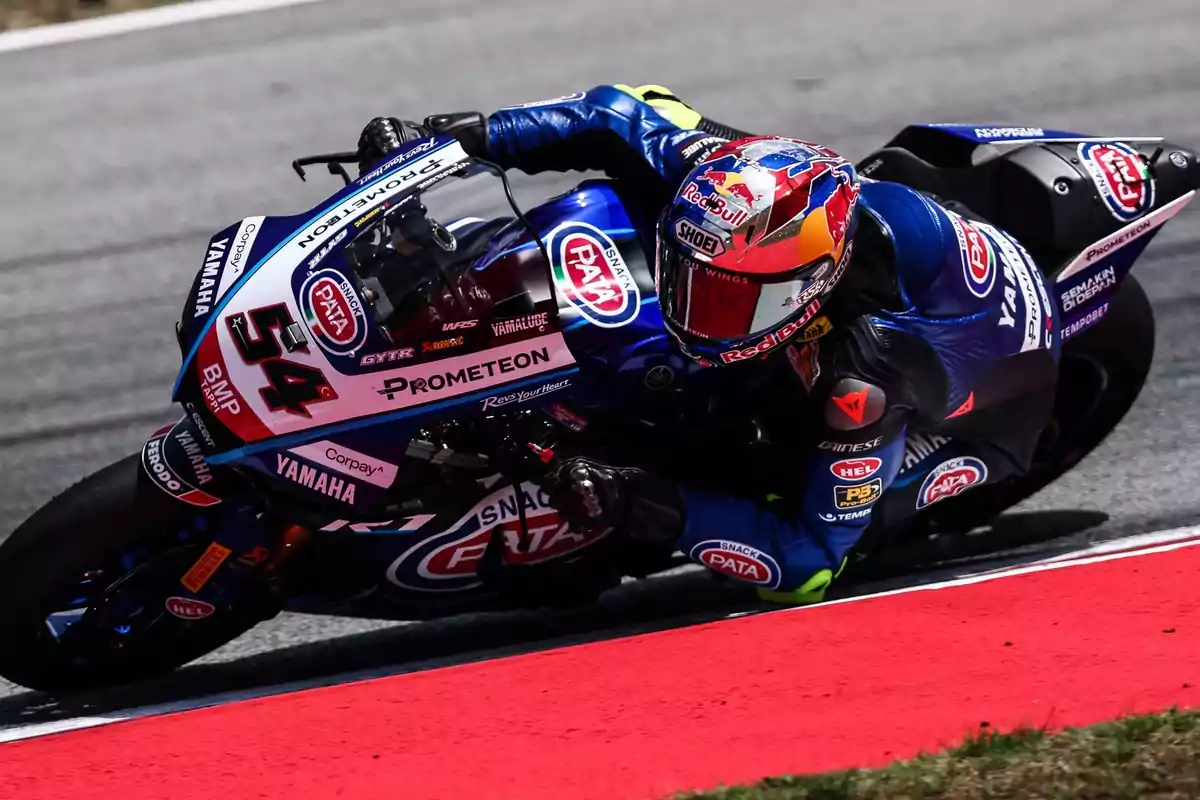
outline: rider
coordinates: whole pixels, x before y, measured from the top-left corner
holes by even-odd
[[[794,467],[792,495],[761,502],[676,484],[645,472],[576,457],[564,464],[561,478],[579,494],[578,510],[604,524],[622,524],[631,536],[675,545],[700,563],[755,584],[764,599],[800,603],[820,600],[871,521],[894,523],[941,499],[1027,472],[1053,407],[1060,336],[1041,274],[1021,244],[964,208],[896,183],[861,178],[849,162],[825,147],[788,138],[751,136],[702,117],[662,86],[615,85],[497,111],[486,118],[476,113],[436,115],[420,123],[377,117],[364,129],[359,145],[363,170],[405,141],[434,132],[454,134],[473,155],[528,172],[595,169],[640,182],[660,206],[656,273],[662,317],[684,353],[705,366],[733,370],[789,369],[797,416],[807,409],[808,442]]]

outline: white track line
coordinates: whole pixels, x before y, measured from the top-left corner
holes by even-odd
[[[774,613],[817,612],[824,607],[922,591],[931,591],[992,581],[1025,574],[1071,568],[1083,565],[1118,560],[1191,547],[1200,546],[1200,525],[1100,542],[1069,555],[1034,563],[981,573],[975,573],[944,581],[834,600],[815,605],[782,610]],[[410,664],[400,670],[384,667],[252,689],[229,692],[116,711],[104,715],[81,717],[0,729],[0,744],[74,730],[101,726],[123,721],[191,710],[326,686],[419,671],[423,666]],[[428,663],[427,668],[439,666],[443,662],[435,660]],[[729,617],[745,616],[743,611]]]
[[[138,31],[154,29],[192,22],[317,2],[322,0],[196,0],[190,2],[116,14],[57,24],[53,24],[0,33],[0,53],[94,39]]]

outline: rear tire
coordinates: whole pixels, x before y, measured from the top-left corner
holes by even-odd
[[[218,648],[250,628],[261,618],[221,612],[195,623],[172,619],[157,623],[159,632],[174,629],[174,635],[151,635],[131,639],[125,648],[104,650],[87,659],[62,647],[45,620],[65,591],[71,589],[85,573],[118,560],[133,548],[146,545],[156,552],[181,549],[173,537],[188,523],[188,507],[176,503],[151,485],[139,484],[140,455],[132,455],[95,473],[53,499],[0,544],[0,676],[25,687],[50,692],[67,692],[139,680],[162,674]],[[175,624],[188,626],[181,634]],[[181,546],[193,550],[196,544]]]

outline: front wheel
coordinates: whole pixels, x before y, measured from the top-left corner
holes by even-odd
[[[168,612],[165,600],[172,595],[188,594],[178,581],[211,541],[195,532],[187,508],[139,480],[140,458],[134,454],[86,478],[44,506],[0,544],[0,675],[21,686],[51,692],[68,692],[148,678],[171,670],[221,646],[254,625],[262,616],[224,608],[202,619],[186,620]]]

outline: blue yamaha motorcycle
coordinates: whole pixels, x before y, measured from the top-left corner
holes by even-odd
[[[592,180],[523,214],[503,173],[444,136],[408,143],[355,181],[343,169],[354,153],[301,159],[295,169],[324,163],[346,186],[313,210],[294,217],[248,217],[212,236],[176,329],[183,362],[173,390],[184,416],[151,436],[141,451],[83,480],[40,509],[0,546],[0,676],[30,688],[67,691],[157,675],[207,653],[282,610],[418,620],[470,611],[587,603],[628,576],[645,577],[681,563],[671,549],[632,542],[611,529],[576,529],[556,511],[547,477],[563,454],[586,454],[761,498],[795,454],[776,452],[760,418],[772,394],[770,370],[704,370],[679,353],[661,323],[652,276],[655,208],[643,207],[637,187]],[[1111,140],[1042,129],[912,125],[858,166],[866,179],[899,181],[971,210],[1019,238],[1053,280],[1065,345],[1056,411],[1028,476],[954,496],[925,510],[900,530],[872,528],[859,551],[862,564],[881,559],[897,541],[970,530],[1057,478],[1103,439],[1131,406],[1147,376],[1154,345],[1153,311],[1129,268],[1155,233],[1192,198],[1200,177],[1194,153],[1157,139]],[[937,430],[910,441],[914,463],[938,447]],[[818,317],[812,335],[838,336],[837,326]]]

